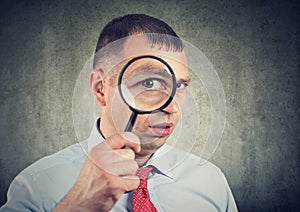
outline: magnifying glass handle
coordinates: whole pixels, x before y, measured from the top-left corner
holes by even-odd
[[[126,126],[124,131],[127,132],[131,132],[137,117],[137,113],[133,112],[132,113]]]

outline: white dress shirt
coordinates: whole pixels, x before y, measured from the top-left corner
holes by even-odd
[[[153,155],[146,165],[151,165],[155,167],[151,173],[148,180],[148,189],[150,194],[150,198],[158,211],[164,211],[168,212],[185,211],[189,212],[196,211],[202,211],[206,212],[215,211],[238,211],[232,194],[225,177],[218,167],[207,161],[205,161],[196,156],[171,147],[165,144]],[[88,152],[96,145],[104,140],[98,130],[97,121],[88,139],[84,141],[68,147],[54,154],[41,159],[25,169],[14,179],[9,188],[7,195],[7,203],[0,208],[0,211],[51,211],[62,199],[68,192],[75,183]],[[123,194],[111,211],[131,211],[131,204],[132,192]]]

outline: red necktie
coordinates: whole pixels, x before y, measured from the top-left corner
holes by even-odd
[[[136,174],[140,179],[140,183],[138,188],[134,191],[132,199],[132,212],[157,212],[157,210],[153,204],[150,200],[149,191],[148,193],[147,186],[147,182],[149,174],[153,168],[154,167],[145,167],[143,168],[139,168],[136,173]]]

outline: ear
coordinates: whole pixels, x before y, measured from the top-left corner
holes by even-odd
[[[90,75],[90,88],[93,95],[101,107],[102,106],[106,106],[106,102],[104,94],[104,88],[103,84],[104,74],[102,70],[94,69]]]

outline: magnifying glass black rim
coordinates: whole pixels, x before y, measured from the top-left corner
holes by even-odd
[[[174,73],[172,69],[168,63],[162,59],[156,56],[150,55],[143,55],[134,58],[129,61],[122,69],[118,79],[118,89],[121,96],[121,97],[128,107],[134,112],[138,114],[146,114],[158,112],[162,111],[162,110],[170,104],[173,99],[174,96],[176,91],[176,78]],[[129,104],[128,103],[123,95],[121,87],[122,79],[125,71],[131,64],[137,60],[141,59],[144,58],[148,58],[155,59],[163,63],[169,70],[171,74],[172,78],[173,86],[171,94],[168,100],[160,107],[156,109],[149,111],[147,111],[139,110],[133,107]]]

